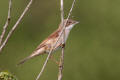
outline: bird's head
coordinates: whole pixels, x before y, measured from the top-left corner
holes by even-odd
[[[65,27],[66,29],[71,30],[74,26],[74,25],[79,23],[79,22],[71,19],[67,19],[69,20],[66,19],[64,19],[64,25],[66,23]],[[67,20],[68,21],[67,22],[65,21]]]

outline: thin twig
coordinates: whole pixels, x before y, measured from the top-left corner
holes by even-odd
[[[63,69],[64,59],[64,45],[62,48],[60,59],[59,66],[58,79],[58,80],[62,80],[63,73]],[[62,28],[64,25],[64,8],[63,3],[64,5],[63,0],[60,0],[61,4],[60,2],[61,8],[60,7],[61,13],[61,18]],[[62,31],[64,32],[62,36],[62,44],[66,45],[65,44],[65,29]]]
[[[60,9],[61,13],[61,17],[62,27],[64,24],[63,25],[64,19],[64,5],[63,0],[60,0],[60,5],[61,5]]]
[[[69,18],[71,14],[72,10],[74,6],[75,0],[74,0],[72,4],[72,6],[70,10],[66,21],[65,22],[65,23],[59,36],[55,43],[51,48],[45,62],[44,63],[42,68],[36,79],[37,80],[40,78],[45,68],[50,56],[53,49],[56,45],[61,37],[64,31],[66,23],[67,23],[67,21]]]
[[[1,52],[3,48],[6,44],[8,41],[8,40],[13,32],[21,21],[25,14],[27,12],[31,5],[33,1],[34,0],[30,0],[29,3],[28,3],[20,17],[19,17],[17,21],[10,31],[9,32],[6,38],[0,47],[0,52]]]
[[[12,0],[9,0],[9,1],[8,14],[7,19],[4,26],[3,27],[2,34],[1,32],[0,39],[0,46],[1,44],[3,39],[7,28],[10,22],[11,18],[11,12],[12,4]]]
[[[58,79],[58,80],[62,80],[63,73],[63,69],[64,65],[63,67],[64,61],[64,48],[63,46],[60,58],[59,68]]]

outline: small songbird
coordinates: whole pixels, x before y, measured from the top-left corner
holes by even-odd
[[[17,65],[22,64],[26,61],[36,56],[38,56],[44,54],[49,53],[51,48],[56,42],[58,39],[60,35],[62,30],[62,25],[63,27],[62,23],[60,23],[59,28],[54,32],[40,44],[35,50],[36,51],[32,51],[34,52],[29,56],[24,59],[18,63],[19,64]],[[67,39],[71,30],[74,26],[76,24],[80,22],[71,19],[67,19],[69,20],[66,19],[64,19],[63,24],[67,23],[66,24],[65,27],[65,35],[64,33],[65,37],[65,43]],[[63,45],[62,40],[62,36],[54,47],[52,52],[56,51],[57,49],[62,48]],[[68,21],[66,22],[66,21],[66,20]]]

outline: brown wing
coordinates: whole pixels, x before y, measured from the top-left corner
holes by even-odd
[[[37,50],[43,47],[49,47],[47,46],[51,47],[51,44],[55,42],[56,40],[55,39],[59,36],[60,30],[61,29],[58,29],[54,32],[43,41],[36,49]]]

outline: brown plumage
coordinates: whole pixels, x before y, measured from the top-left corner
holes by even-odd
[[[32,54],[18,63],[19,64],[17,65],[22,64],[26,61],[34,57],[42,54],[49,53],[49,52],[51,48],[55,43],[59,36],[62,28],[61,24],[60,24],[58,29],[54,32],[41,43],[35,50]],[[70,20],[69,18],[67,22],[65,28],[66,26],[65,32],[66,30],[66,36],[67,38],[70,30],[68,29],[70,28],[67,28],[68,27],[72,27],[69,25],[77,24],[78,22],[71,19]],[[62,38],[60,38],[60,39],[53,50],[54,51],[61,47],[62,47]],[[65,18],[64,22],[64,24],[66,20]]]

